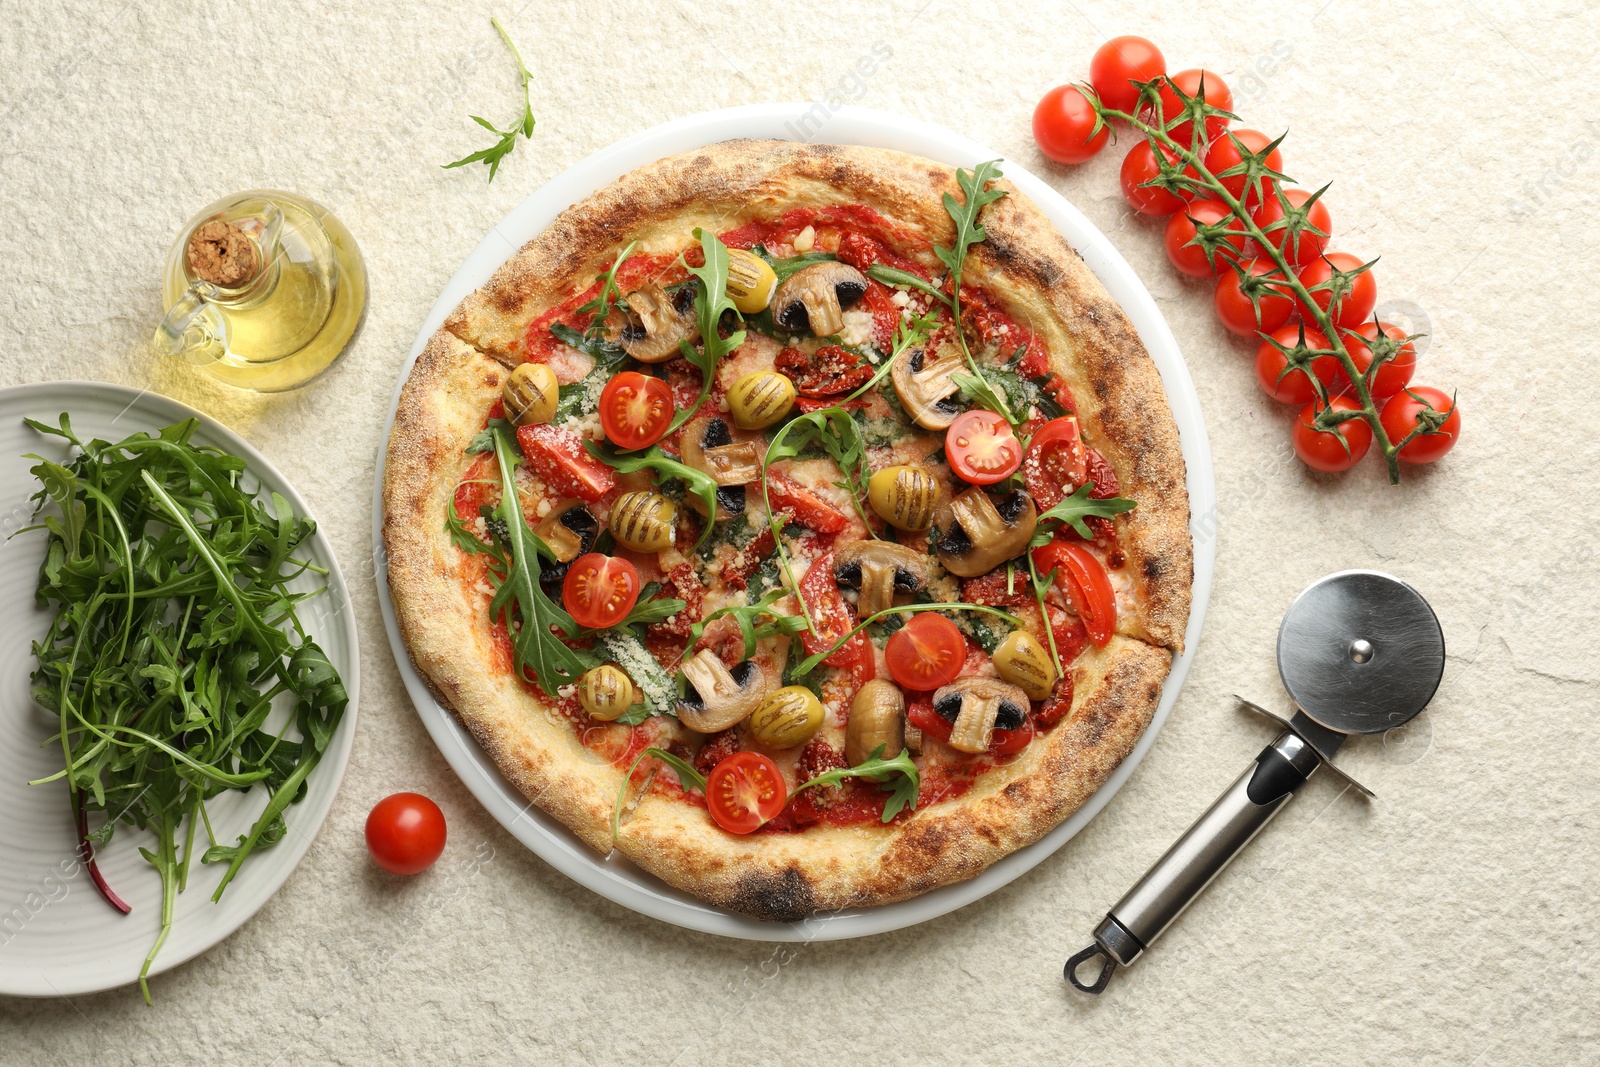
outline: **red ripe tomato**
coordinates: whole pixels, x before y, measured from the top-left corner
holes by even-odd
[[[1338,432],[1318,430],[1313,423],[1319,406],[1314,402],[1305,406],[1297,415],[1292,430],[1292,444],[1297,454],[1305,464],[1315,470],[1332,473],[1348,470],[1364,457],[1372,442],[1372,428],[1363,420],[1348,420],[1339,424]],[[1360,406],[1349,396],[1332,397],[1329,406],[1335,410],[1356,410]]]
[[[1065,84],[1050,90],[1037,104],[1033,117],[1033,134],[1042,152],[1055,162],[1073,164],[1084,162],[1096,154],[1106,145],[1110,130],[1103,126],[1093,133],[1097,117],[1092,105],[1077,87]]]
[[[1238,273],[1230,268],[1219,280],[1214,298],[1215,307],[1219,318],[1230,331],[1242,336],[1254,338],[1261,332],[1270,333],[1286,323],[1294,311],[1295,301],[1278,286],[1269,286],[1268,290],[1257,295],[1259,318],[1249,296],[1244,293]],[[1270,260],[1258,258],[1251,261],[1245,268],[1251,276],[1269,277],[1279,270]]]
[[[1302,266],[1321,256],[1325,249],[1329,238],[1302,230],[1295,242],[1289,243],[1286,229],[1268,229],[1272,224],[1284,218],[1285,212],[1275,192],[1252,212],[1253,220],[1267,235],[1272,244],[1279,249],[1292,264]],[[1328,235],[1332,234],[1331,215],[1324,200],[1319,198],[1308,210],[1307,219],[1312,226]],[[1313,194],[1301,189],[1294,188],[1279,190],[1294,208],[1302,208]]]
[[[1091,641],[1099,648],[1108,644],[1115,629],[1117,614],[1115,593],[1104,564],[1081,543],[1055,541],[1033,549],[1034,566],[1041,575],[1056,571],[1056,579],[1064,585],[1074,609],[1083,623]]]
[[[585,452],[581,439],[569,430],[547,424],[537,424],[517,428],[517,439],[531,469],[560,496],[575,496],[591,502],[597,501],[614,486],[614,477],[611,469]]]
[[[374,861],[383,869],[397,875],[414,875],[430,867],[440,856],[446,844],[447,832],[443,812],[430,798],[413,792],[401,792],[384,798],[373,807],[365,823],[365,839]]]
[[[984,409],[972,409],[957,416],[948,429],[946,439],[946,456],[953,470],[962,478],[972,484],[987,485],[1001,481],[1018,469],[1022,459],[1022,448],[1008,422],[997,413]]]
[[[1247,128],[1227,131],[1212,143],[1205,157],[1206,168],[1218,176],[1223,186],[1250,211],[1268,201],[1275,200],[1274,190],[1277,184],[1274,179],[1262,178],[1252,187],[1247,185],[1247,177],[1242,174],[1220,177],[1226,171],[1244,162],[1241,147],[1252,154],[1259,154],[1271,143],[1271,139],[1259,131]],[[1282,153],[1275,147],[1266,157],[1265,164],[1270,170],[1282,172]]]
[[[592,629],[603,629],[620,623],[635,606],[641,589],[640,575],[634,564],[627,560],[591,552],[573,561],[563,580],[562,597],[566,610],[580,626]]]
[[[1197,198],[1185,209],[1179,211],[1168,220],[1164,236],[1165,249],[1170,262],[1182,273],[1191,277],[1206,278],[1229,272],[1228,261],[1243,258],[1246,238],[1241,231],[1237,237],[1227,236],[1225,245],[1216,249],[1214,255],[1215,265],[1208,261],[1204,250],[1191,242],[1197,235],[1197,225],[1216,225],[1232,218],[1232,212],[1219,202],[1208,198]],[[1236,219],[1228,226],[1229,230],[1243,230]]]
[[[1123,196],[1138,213],[1155,216],[1165,216],[1180,210],[1186,201],[1178,195],[1159,186],[1146,186],[1142,184],[1157,177],[1159,173],[1154,150],[1148,141],[1141,140],[1130,149],[1121,166],[1120,179]],[[1170,153],[1164,147],[1160,150],[1170,160]]]
[[[948,743],[953,725],[935,712],[930,701],[920,700],[909,704],[907,710],[907,719],[910,724],[940,742]]]
[[[1181,113],[1181,106],[1173,90],[1174,86],[1190,98],[1200,94],[1208,105],[1231,112],[1233,107],[1232,93],[1224,80],[1214,73],[1198,69],[1189,69],[1170,76],[1170,84],[1163,84],[1160,94],[1164,121],[1171,124]],[[1193,144],[1193,127],[1191,122],[1185,121],[1168,131],[1169,136],[1177,143],[1187,148]],[[1227,126],[1230,120],[1218,116],[1207,119],[1202,146],[1216,139]]]
[[[1084,482],[1087,475],[1087,457],[1076,416],[1063,416],[1047,422],[1033,434],[1023,458],[1022,471],[1029,494],[1039,509],[1049,509]]]
[[[787,788],[781,772],[773,760],[759,753],[744,751],[729,756],[717,763],[708,776],[705,791],[708,809],[714,821],[726,832],[748,835],[781,813],[788,799]]]
[[[1090,81],[1105,107],[1131,114],[1138,105],[1139,93],[1133,82],[1148,82],[1165,73],[1165,59],[1159,49],[1148,39],[1132,35],[1113,38],[1096,50],[1090,64]]]
[[[967,653],[966,641],[958,628],[948,619],[931,611],[916,614],[902,627],[890,636],[885,648],[885,657],[890,676],[902,687],[915,691],[929,691],[954,682],[960,675]]]
[[[817,632],[808,629],[800,631],[801,642],[809,656],[832,649],[857,623],[850,607],[843,598],[833,574],[832,554],[830,550],[817,558],[800,581],[798,590]],[[865,659],[871,661],[871,646],[865,634],[858,632],[824,660],[827,665],[842,668],[855,668]],[[871,677],[870,667],[866,676]]]
[[[1397,458],[1408,463],[1419,464],[1434,462],[1450,451],[1460,436],[1461,418],[1453,398],[1433,387],[1417,386],[1396,394],[1384,406],[1380,414],[1380,421],[1392,443],[1397,443],[1415,430],[1428,407],[1447,416],[1437,428],[1437,432],[1419,435],[1400,449]]]
[[[608,439],[620,448],[628,450],[645,448],[659,441],[666,434],[675,410],[670,387],[662,380],[632,370],[614,374],[602,390],[599,400],[599,414],[602,428]]]
[[[1288,361],[1284,353],[1264,339],[1257,352],[1255,367],[1258,383],[1268,396],[1281,403],[1303,406],[1315,399],[1316,394],[1311,382],[1304,371],[1299,369],[1288,370]],[[1301,344],[1312,350],[1329,349],[1329,341],[1320,331],[1300,324],[1291,323],[1271,332],[1271,337],[1279,343],[1292,349]],[[1329,395],[1338,391],[1337,386],[1342,380],[1342,368],[1336,356],[1316,356],[1311,361],[1312,372]]]
[[[1381,399],[1397,394],[1409,384],[1414,374],[1417,356],[1414,344],[1409,340],[1404,340],[1393,356],[1381,365],[1369,383],[1369,390],[1374,398]],[[1368,342],[1378,342],[1380,327],[1385,343],[1405,339],[1404,332],[1397,326],[1368,321],[1344,336],[1345,345],[1359,373],[1365,374],[1373,359],[1373,351]]]
[[[788,511],[795,522],[822,534],[834,534],[842,530],[848,521],[846,515],[805,487],[772,470],[767,470],[767,495],[775,512]]]
[[[988,751],[995,755],[1003,756],[1016,754],[1026,748],[1035,736],[1036,730],[1031,720],[1025,720],[1021,727],[1009,730],[1000,728],[994,728]]]
[[[1352,330],[1367,320],[1375,307],[1377,291],[1373,271],[1367,270],[1351,279],[1349,291],[1334,301],[1330,290],[1315,291],[1311,294],[1315,304],[1330,316],[1335,326]],[[1332,252],[1319,257],[1303,268],[1299,276],[1303,285],[1309,290],[1330,280],[1334,270],[1351,271],[1362,266],[1362,261],[1355,256],[1344,252]],[[1310,319],[1311,315],[1308,309],[1302,309],[1302,314]]]

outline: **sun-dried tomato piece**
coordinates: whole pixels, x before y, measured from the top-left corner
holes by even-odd
[[[830,397],[845,394],[867,382],[873,376],[873,369],[861,356],[839,345],[824,345],[808,355],[796,348],[785,348],[775,359],[775,369],[792,379],[799,395],[813,398]]]

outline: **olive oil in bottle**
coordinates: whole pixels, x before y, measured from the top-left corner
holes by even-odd
[[[169,254],[164,281],[164,298],[168,311],[156,332],[157,346],[167,354],[183,357],[229,385],[261,392],[281,391],[305,384],[326,370],[351,343],[364,317],[367,293],[365,267],[352,235],[337,218],[316,202],[281,191],[256,190],[218,200],[190,221]]]

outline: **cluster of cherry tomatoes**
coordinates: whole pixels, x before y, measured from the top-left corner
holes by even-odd
[[[1180,193],[1149,183],[1162,172],[1155,153],[1164,152],[1169,173],[1179,158],[1142,137],[1127,151],[1119,177],[1125,200],[1140,214],[1167,219],[1163,244],[1173,267],[1189,277],[1216,281],[1213,299],[1218,318],[1231,333],[1260,341],[1254,369],[1265,394],[1298,410],[1291,432],[1295,451],[1308,466],[1321,471],[1344,471],[1360,461],[1374,442],[1371,425],[1362,418],[1342,420],[1335,431],[1316,424],[1320,410],[1362,411],[1342,363],[1332,354],[1312,358],[1310,367],[1328,399],[1324,405],[1304,370],[1291,366],[1284,349],[1312,352],[1331,348],[1311,312],[1289,286],[1258,288],[1254,301],[1241,284],[1244,274],[1271,279],[1278,268],[1246,234],[1240,219],[1222,202],[1195,191]],[[1460,417],[1453,398],[1438,389],[1410,384],[1417,360],[1414,344],[1397,326],[1376,321],[1377,284],[1356,255],[1327,249],[1332,215],[1319,195],[1285,187],[1282,198],[1320,233],[1286,227],[1276,180],[1266,176],[1249,188],[1243,174],[1219,179],[1286,260],[1319,309],[1331,319],[1358,372],[1365,373],[1378,349],[1387,358],[1367,383],[1386,436],[1397,444],[1421,425],[1438,424],[1399,448],[1398,459],[1411,463],[1430,463],[1448,452],[1460,434]],[[1231,112],[1234,97],[1223,78],[1209,71],[1190,69],[1168,76],[1162,52],[1145,38],[1124,35],[1098,48],[1090,64],[1090,83],[1103,108],[1135,114],[1141,105],[1139,84],[1161,79],[1162,115],[1172,117],[1183,111],[1174,86],[1186,97],[1201,97],[1208,106]],[[1056,162],[1080,163],[1100,152],[1111,135],[1084,89],[1066,84],[1049,91],[1034,110],[1033,132],[1041,150]],[[1196,150],[1209,174],[1218,176],[1243,162],[1242,151],[1262,155],[1269,171],[1282,173],[1282,155],[1271,139],[1255,129],[1228,129],[1230,119],[1212,115],[1205,120],[1204,146]],[[1196,237],[1200,226],[1223,226],[1224,239],[1209,258]],[[1180,145],[1194,144],[1192,123],[1185,122],[1166,131]],[[1337,273],[1346,275],[1347,289],[1336,297],[1325,287]],[[1146,106],[1140,119],[1154,124],[1154,109]]]

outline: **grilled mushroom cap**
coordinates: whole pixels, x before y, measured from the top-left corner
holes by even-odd
[[[860,300],[866,293],[866,280],[860,272],[843,262],[829,261],[802,268],[778,285],[771,304],[774,321],[781,327],[793,333],[799,333],[809,328],[815,336],[824,337],[839,333],[843,326],[842,312]]]
[[[761,702],[768,689],[768,679],[753,661],[745,660],[729,670],[712,650],[705,649],[683,664],[682,671],[688,684],[685,694],[679,699],[677,710],[679,720],[691,729],[701,733],[714,733],[732,727],[747,718]]]
[[[896,393],[904,407],[918,425],[931,430],[947,429],[961,410],[954,397],[959,388],[952,380],[952,375],[963,370],[965,366],[959,350],[946,344],[930,361],[921,346],[907,349],[895,361],[891,370],[891,379]]]
[[[927,557],[903,545],[887,541],[862,539],[836,550],[834,561],[834,578],[840,585],[860,589],[857,610],[863,619],[892,605],[896,592],[913,593],[922,588],[927,576]]]
[[[699,337],[698,328],[693,315],[694,287],[687,286],[669,294],[659,284],[651,283],[625,296],[631,316],[620,332],[619,340],[627,354],[640,362],[651,363],[662,362],[680,354],[679,342],[683,340],[694,341]]]
[[[947,571],[960,577],[975,577],[1024,552],[1038,523],[1036,508],[1030,497],[1022,490],[1015,490],[996,502],[980,487],[974,486],[961,493],[952,501],[940,507],[934,521],[943,533],[937,545],[939,559]]]
[[[710,475],[717,484],[718,513],[716,519],[721,521],[743,512],[746,504],[744,487],[760,477],[762,455],[753,442],[734,443],[727,422],[717,416],[692,420],[684,427],[680,442],[682,460],[686,465]],[[687,502],[698,511],[703,507],[698,496],[690,495]]]
[[[933,700],[934,711],[953,724],[949,744],[959,751],[975,754],[988,750],[994,728],[1017,729],[1023,725],[1029,705],[1027,694],[1015,685],[991,677],[968,677],[936,690]]]

